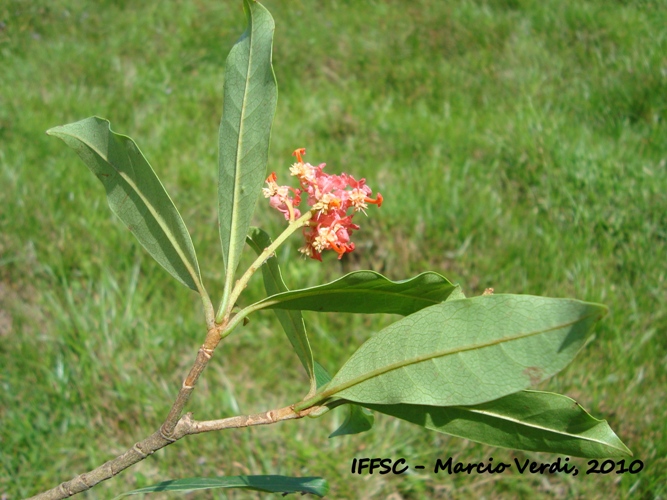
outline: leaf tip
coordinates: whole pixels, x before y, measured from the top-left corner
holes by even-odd
[[[600,318],[602,318],[609,314],[609,307],[605,305],[601,304],[600,305],[601,314],[600,312]]]
[[[584,304],[585,308],[585,316],[589,318],[594,318],[595,322],[600,320],[609,314],[609,309],[606,305],[594,302],[590,302],[578,301]]]
[[[592,316],[595,316],[595,321],[599,321],[609,314],[609,309],[606,305],[597,303],[591,303],[590,305],[593,310]]]
[[[630,457],[634,457],[634,455],[632,451],[621,441],[619,437],[619,441],[622,447],[620,450],[621,452]]]

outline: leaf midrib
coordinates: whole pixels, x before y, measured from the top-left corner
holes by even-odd
[[[238,248],[237,237],[239,221],[240,205],[237,201],[240,197],[241,186],[240,177],[240,155],[243,148],[243,142],[244,120],[246,113],[248,98],[248,92],[253,56],[253,46],[254,42],[253,29],[254,22],[252,9],[249,5],[249,17],[248,36],[249,40],[248,51],[248,62],[245,74],[245,80],[243,94],[236,152],[234,168],[234,184],[232,210],[227,268],[227,280],[228,285],[224,288],[230,288],[233,281],[236,269]]]
[[[130,177],[108,160],[108,157],[82,137],[69,132],[59,131],[58,133],[69,136],[78,140],[87,147],[92,150],[123,179],[140,198],[155,219],[165,235],[172,244],[187,271],[190,275],[198,291],[202,292],[198,274],[195,273],[180,244],[174,237],[166,222],[156,209],[142,193]],[[108,132],[112,134],[112,139],[115,139],[113,135],[120,135],[113,133],[109,128]],[[127,157],[132,165],[132,161]],[[168,193],[164,193],[168,198]]]
[[[565,323],[549,328],[503,338],[488,342],[473,345],[462,348],[448,349],[429,353],[429,354],[415,357],[410,359],[398,361],[363,374],[337,386],[332,387],[315,396],[319,401],[329,398],[334,395],[366,381],[392,371],[433,359],[498,345],[516,340],[527,338],[570,326],[597,315],[593,313],[588,315],[580,317],[573,321]],[[345,368],[345,364],[339,372]]]
[[[583,436],[565,431],[556,430],[556,429],[542,425],[533,424],[513,417],[509,417],[501,414],[483,410],[476,409],[472,409],[468,407],[460,406],[454,406],[450,408],[473,413],[500,419],[504,421],[511,422],[522,426],[541,430],[553,433],[559,435],[568,436],[613,447],[620,450],[621,448],[609,445],[609,444],[601,440],[592,438],[588,436]]]

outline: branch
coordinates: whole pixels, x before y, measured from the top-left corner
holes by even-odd
[[[222,338],[230,333],[238,322],[229,322],[230,314],[226,314],[220,323],[214,323],[209,327],[205,341],[199,350],[195,362],[183,383],[166,419],[158,431],[135,445],[117,458],[109,461],[93,470],[61,484],[57,487],[32,497],[36,500],[51,500],[67,498],[91,488],[102,481],[109,479],[152,454],[187,435],[226,429],[272,424],[281,421],[301,418],[314,411],[315,406],[295,411],[293,406],[251,415],[199,422],[192,419],[191,414],[181,415],[198,380]],[[310,212],[296,221],[268,248],[262,253],[238,282],[232,293],[233,304],[255,270],[258,269],[284,239],[308,221],[312,215]],[[210,315],[207,309],[207,323],[210,323]]]
[[[191,413],[186,414],[179,422],[176,433],[178,434],[179,428],[181,425],[186,429],[184,435],[194,434],[236,428],[241,428],[262,425],[273,424],[282,421],[302,418],[314,412],[321,407],[313,406],[297,412],[294,409],[295,404],[290,406],[251,415],[236,416],[223,419],[204,421],[191,420]]]
[[[174,442],[166,439],[162,435],[159,430],[145,439],[137,443],[131,448],[121,455],[114,459],[109,461],[89,472],[81,474],[73,479],[63,483],[57,487],[32,497],[30,500],[56,500],[68,498],[76,494],[87,490],[105,480],[109,479],[152,454],[156,451]]]
[[[117,458],[111,460],[91,471],[80,475],[69,481],[62,483],[57,487],[35,496],[28,500],[58,500],[68,498],[78,493],[88,490],[97,484],[114,476],[151,455],[156,451],[169,445],[188,435],[227,429],[273,424],[282,421],[302,418],[314,411],[319,407],[313,407],[297,412],[293,408],[294,404],[290,406],[251,415],[245,415],[216,420],[204,421],[197,421],[192,418],[192,414],[188,413],[178,420],[170,438],[165,438],[160,430],[135,445]]]
[[[188,375],[184,381],[173,405],[165,421],[162,425],[160,430],[162,437],[168,440],[172,439],[174,430],[185,406],[186,405],[199,377],[207,365],[214,351],[221,339],[221,332],[226,328],[226,323],[215,326],[209,329],[204,343],[199,350],[195,361]]]
[[[179,423],[181,414],[193,390],[199,377],[211,358],[214,351],[221,339],[221,333],[227,324],[220,324],[209,328],[205,341],[199,350],[195,361],[190,371],[185,379],[174,403],[166,419],[158,431],[144,440],[137,443],[130,449],[118,457],[87,473],[82,474],[70,481],[63,483],[57,487],[33,497],[35,499],[62,499],[87,490],[104,480],[108,479],[182,437],[174,435],[174,431]]]

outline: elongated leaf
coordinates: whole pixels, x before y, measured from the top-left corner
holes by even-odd
[[[574,300],[515,295],[490,295],[450,301],[424,309],[391,325],[372,337],[359,348],[317,397],[343,398],[363,404],[423,404],[436,406],[473,405],[496,399],[536,384],[558,372],[572,360],[582,346],[594,323],[606,313],[604,306]]]
[[[458,287],[437,273],[427,272],[408,280],[392,281],[374,271],[355,271],[327,284],[273,295],[261,301],[268,308],[307,310],[322,312],[371,313],[391,313],[408,315],[427,307],[445,301]]]
[[[219,216],[220,234],[226,270],[226,289],[227,294],[233,283],[241,252],[262,185],[265,180],[271,128],[277,101],[277,89],[271,61],[274,26],[274,22],[269,12],[260,3],[250,0],[243,0],[248,23],[247,29],[228,55],[225,71],[223,112],[219,137]]]
[[[399,418],[432,430],[495,446],[532,451],[556,453],[571,456],[594,458],[627,456],[632,454],[604,420],[595,419],[571,398],[553,393],[534,391],[521,391],[496,400],[472,406],[439,407],[420,405],[369,405],[373,410]]]
[[[110,208],[127,226],[153,258],[180,282],[199,293],[203,290],[198,263],[190,236],[180,215],[155,173],[137,146],[131,138],[112,132],[108,120],[96,117],[91,117],[81,121],[48,129],[47,134],[60,138],[77,153],[88,167],[102,183],[106,191]]]
[[[237,488],[272,493],[300,493],[304,494],[310,493],[322,498],[328,493],[329,487],[324,479],[317,477],[293,477],[274,475],[257,475],[255,476],[235,476],[204,478],[192,478],[164,481],[153,485],[128,492],[118,496],[114,500],[131,495],[159,492],[177,492],[226,488]]]
[[[274,311],[296,353],[305,369],[311,383],[311,389],[316,388],[315,372],[312,352],[301,312],[297,310],[289,311],[275,309]],[[267,295],[288,291],[287,287],[283,281],[276,256],[271,256],[262,266],[264,284]],[[267,233],[260,229],[254,227],[250,229],[247,242],[259,255],[271,244],[271,240]]]

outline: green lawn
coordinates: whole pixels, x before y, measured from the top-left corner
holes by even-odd
[[[330,174],[344,171],[361,176],[386,199],[381,209],[372,209],[356,235],[357,250],[341,264],[331,254],[321,263],[297,259],[298,237],[278,253],[288,287],[296,288],[333,279],[352,269],[372,268],[398,280],[432,269],[459,283],[469,297],[485,290],[577,298],[606,304],[611,311],[574,363],[539,388],[567,394],[610,425],[646,467],[637,475],[530,476],[517,474],[454,476],[425,472],[398,476],[350,475],[353,457],[392,457],[427,463],[450,456],[465,462],[530,458],[545,463],[558,457],[496,449],[441,435],[378,414],[372,432],[329,440],[327,436],[341,423],[341,412],[272,426],[188,437],[89,492],[86,498],[104,498],[163,479],[209,475],[278,474],[326,477],[331,485],[331,498],[596,498],[664,498],[667,493],[667,421],[664,415],[667,360],[667,6],[664,1],[556,0],[418,1],[265,0],[277,24],[273,59],[280,92],[268,168],[286,179],[294,148],[308,147],[308,162],[327,162]],[[206,332],[197,295],[175,283],[145,252],[107,208],[103,188],[71,151],[44,131],[95,114],[109,119],[115,131],[133,136],[157,172],[190,228],[208,290],[218,299],[223,277],[216,216],[217,133],[222,107],[222,75],[226,54],[245,27],[240,1],[153,2],[57,0],[7,0],[0,9],[0,498],[13,499],[29,496],[103,463],[153,432],[163,420]],[[203,419],[260,411],[296,402],[307,390],[307,379],[272,314],[267,311],[226,341],[207,368],[188,409]],[[362,341],[394,318],[324,315],[305,314],[316,358],[333,372]],[[275,236],[285,222],[263,202],[255,222]],[[261,297],[261,280],[252,280],[247,299]],[[196,495],[200,498],[248,498],[246,493]],[[571,459],[585,470],[587,460]]]

